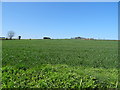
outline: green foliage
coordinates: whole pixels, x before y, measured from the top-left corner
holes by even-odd
[[[72,67],[65,65],[52,65],[46,64],[48,65],[42,65],[39,67],[29,68],[23,67],[23,66],[18,68],[10,66],[3,67],[2,71],[3,73],[2,82],[3,88],[29,88],[27,87],[34,88],[116,88],[116,81],[118,80],[114,81],[100,80],[100,79],[95,77],[90,74],[92,73],[86,73],[84,68],[82,67]],[[90,68],[86,68],[88,69],[86,70],[92,71],[90,72],[95,71],[95,68],[93,68],[90,70]],[[100,71],[104,73],[107,72],[109,75],[109,73],[106,69],[105,71],[101,70]],[[117,70],[116,70],[114,75],[117,74]]]
[[[43,88],[117,88],[118,86],[117,78],[118,72],[117,74],[118,56],[118,52],[117,54],[118,46],[117,48],[118,42],[116,41],[108,41],[86,40],[5,40],[1,42],[3,46],[2,49],[2,64],[3,68],[2,73],[2,82],[3,88],[15,88],[19,87],[24,88],[22,87],[38,88],[36,87]]]

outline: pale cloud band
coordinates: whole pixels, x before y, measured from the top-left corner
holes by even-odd
[[[119,0],[0,0],[3,2],[119,2]]]

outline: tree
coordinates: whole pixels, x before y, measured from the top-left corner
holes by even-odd
[[[9,31],[8,33],[8,37],[9,37],[11,41],[12,39],[12,37],[16,34],[12,31]]]
[[[21,39],[21,36],[18,36],[19,40]]]
[[[43,37],[43,39],[52,39],[49,37]]]

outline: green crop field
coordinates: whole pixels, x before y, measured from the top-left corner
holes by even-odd
[[[118,72],[117,68],[118,64],[118,42],[116,41],[94,40],[71,40],[59,40],[55,39],[57,40],[3,40],[2,43],[2,84],[3,88],[117,88],[118,86]]]

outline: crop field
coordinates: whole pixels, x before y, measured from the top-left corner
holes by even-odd
[[[74,39],[68,40],[57,39],[53,40],[3,40],[2,43],[2,87],[5,88],[117,88],[118,86],[118,69],[117,71],[118,63],[118,42],[116,41],[94,40],[82,40]]]

